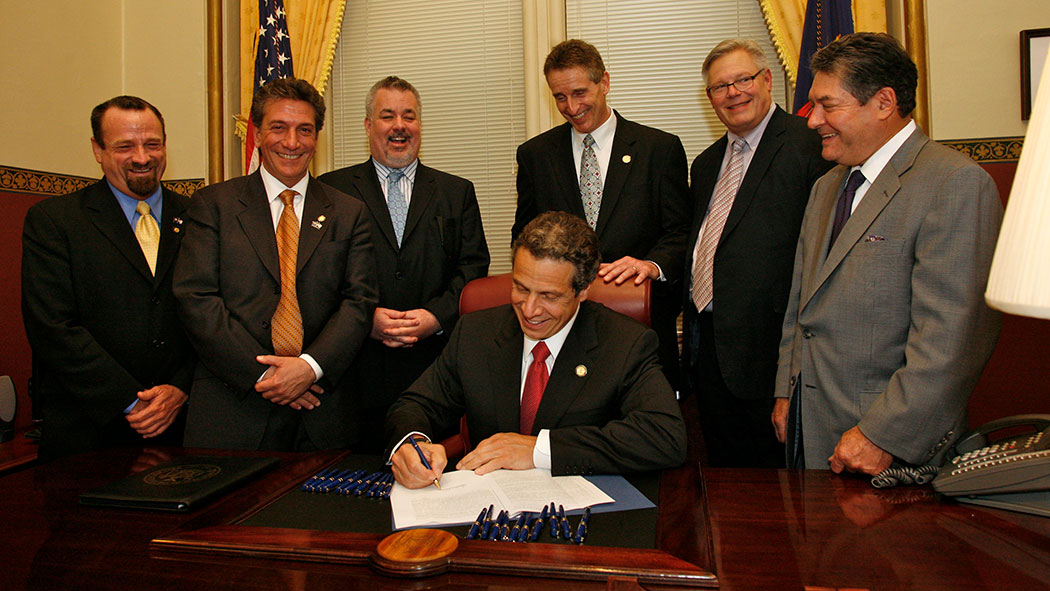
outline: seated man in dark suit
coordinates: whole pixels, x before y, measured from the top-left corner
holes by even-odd
[[[187,399],[193,368],[194,353],[178,319],[172,288],[172,267],[182,239],[180,231],[188,199],[161,187],[160,181],[166,166],[165,130],[161,114],[153,105],[138,97],[118,96],[95,107],[91,115],[93,151],[105,174],[102,180],[72,194],[47,199],[33,206],[26,215],[23,237],[22,280],[22,307],[27,337],[32,347],[35,389],[43,422],[39,455],[43,460],[94,448],[142,445],[145,440],[164,446],[181,443],[181,423],[174,423]]]
[[[657,361],[657,335],[642,325],[599,304],[586,302],[588,285],[595,279],[600,261],[597,236],[582,219],[563,212],[548,212],[531,221],[514,241],[512,304],[465,315],[457,324],[443,353],[393,405],[386,419],[394,476],[403,485],[415,489],[429,484],[439,477],[447,463],[444,447],[426,442],[426,435],[444,431],[466,414],[470,436],[480,443],[455,466],[482,474],[499,469],[547,468],[555,475],[640,472],[681,464],[685,454],[685,429],[675,397]],[[412,446],[403,444],[415,436],[433,469],[426,469]]]

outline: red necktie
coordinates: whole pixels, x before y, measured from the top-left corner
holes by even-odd
[[[549,378],[548,370],[545,361],[550,352],[545,342],[541,341],[534,346],[532,353],[534,359],[527,372],[520,407],[520,414],[519,433],[526,435],[532,435],[533,426],[536,413]]]

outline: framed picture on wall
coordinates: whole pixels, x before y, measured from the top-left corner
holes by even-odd
[[[1021,73],[1021,120],[1029,120],[1035,95],[1038,89],[1041,76],[1050,46],[1050,28],[1043,28],[1039,29],[1021,30],[1020,35]]]

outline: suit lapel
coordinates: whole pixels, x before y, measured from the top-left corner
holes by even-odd
[[[162,219],[160,225],[160,239],[154,285],[160,285],[156,278],[163,278],[175,259],[181,241],[183,220],[182,216],[184,211],[183,202],[172,192],[165,190],[163,194]]]
[[[308,180],[307,193],[304,203],[303,216],[300,225],[299,241],[296,273],[301,272],[306,263],[310,258],[333,220],[331,219],[333,206],[329,197],[322,184],[312,177]]]
[[[140,273],[149,283],[153,284],[153,277],[140,246],[116,197],[104,179],[86,192],[83,199],[84,206],[92,223],[114,246],[136,271]]]
[[[534,430],[541,428],[550,428],[561,424],[561,419],[576,400],[587,381],[586,373],[600,370],[591,364],[592,352],[598,345],[594,315],[582,302],[579,313],[556,360],[546,388],[537,411]],[[583,376],[578,375],[577,367],[586,368]]]
[[[572,137],[571,126],[567,123],[559,127],[555,142],[548,156],[550,168],[555,186],[552,194],[565,196],[564,210],[581,218],[585,217],[579,189],[579,179],[576,170],[572,147]]]
[[[720,238],[720,245],[725,240],[743,217],[755,195],[760,184],[777,154],[783,146],[784,122],[782,116],[786,116],[780,109],[776,108],[759,142],[758,147],[749,164],[745,175],[739,188]]]
[[[697,171],[702,175],[698,182],[694,177],[693,193],[695,197],[696,208],[695,209],[691,235],[697,236],[701,225],[706,216],[717,180],[720,167],[728,142],[728,137],[724,134],[710,149],[701,155],[708,161],[702,162]],[[688,257],[692,257],[691,251]]]
[[[352,182],[358,196],[365,202],[371,213],[375,224],[389,244],[392,249],[397,250],[398,246],[388,206],[377,176],[374,163],[370,158],[362,165],[353,168],[353,175]]]
[[[243,208],[237,216],[242,228],[260,260],[267,270],[276,281],[280,281],[280,271],[275,232],[272,215],[261,178],[261,174],[257,171],[250,176],[241,194],[238,198]]]
[[[921,148],[927,143],[928,138],[917,129],[892,157],[889,162],[874,181],[843,227],[835,243],[829,251],[827,257],[819,267],[812,286],[802,301],[803,307],[816,291],[830,276],[855,246],[878,216],[900,189],[900,176],[910,169]],[[831,204],[825,204],[826,211],[832,212],[819,221],[823,224],[818,235],[821,239],[814,254],[817,261],[830,239],[830,221],[838,196],[849,168],[844,166],[837,170],[835,181],[831,186],[835,188],[834,194],[830,195]]]
[[[599,237],[602,236],[604,228],[612,216],[637,155],[632,153],[637,139],[634,128],[632,123],[624,119],[614,112],[613,116],[618,118],[607,172],[607,176],[602,193],[601,205],[595,230]]]
[[[436,187],[436,180],[430,169],[419,162],[417,167],[406,220],[406,224],[401,244],[407,243],[409,237],[424,215],[425,212],[433,200]]]
[[[496,427],[495,432],[518,432],[519,424],[521,385],[521,368],[524,342],[522,333],[515,314],[509,309],[506,319],[493,338],[493,347],[487,371],[492,381],[491,387]]]

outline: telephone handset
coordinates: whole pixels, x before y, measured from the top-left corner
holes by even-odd
[[[1050,490],[1050,415],[1028,414],[995,420],[966,435],[957,442],[954,448],[956,454],[942,469],[932,484],[935,490],[949,496],[984,495]],[[1015,429],[1020,427],[1031,427],[1034,431],[990,442],[987,437],[993,433],[1007,429]]]

